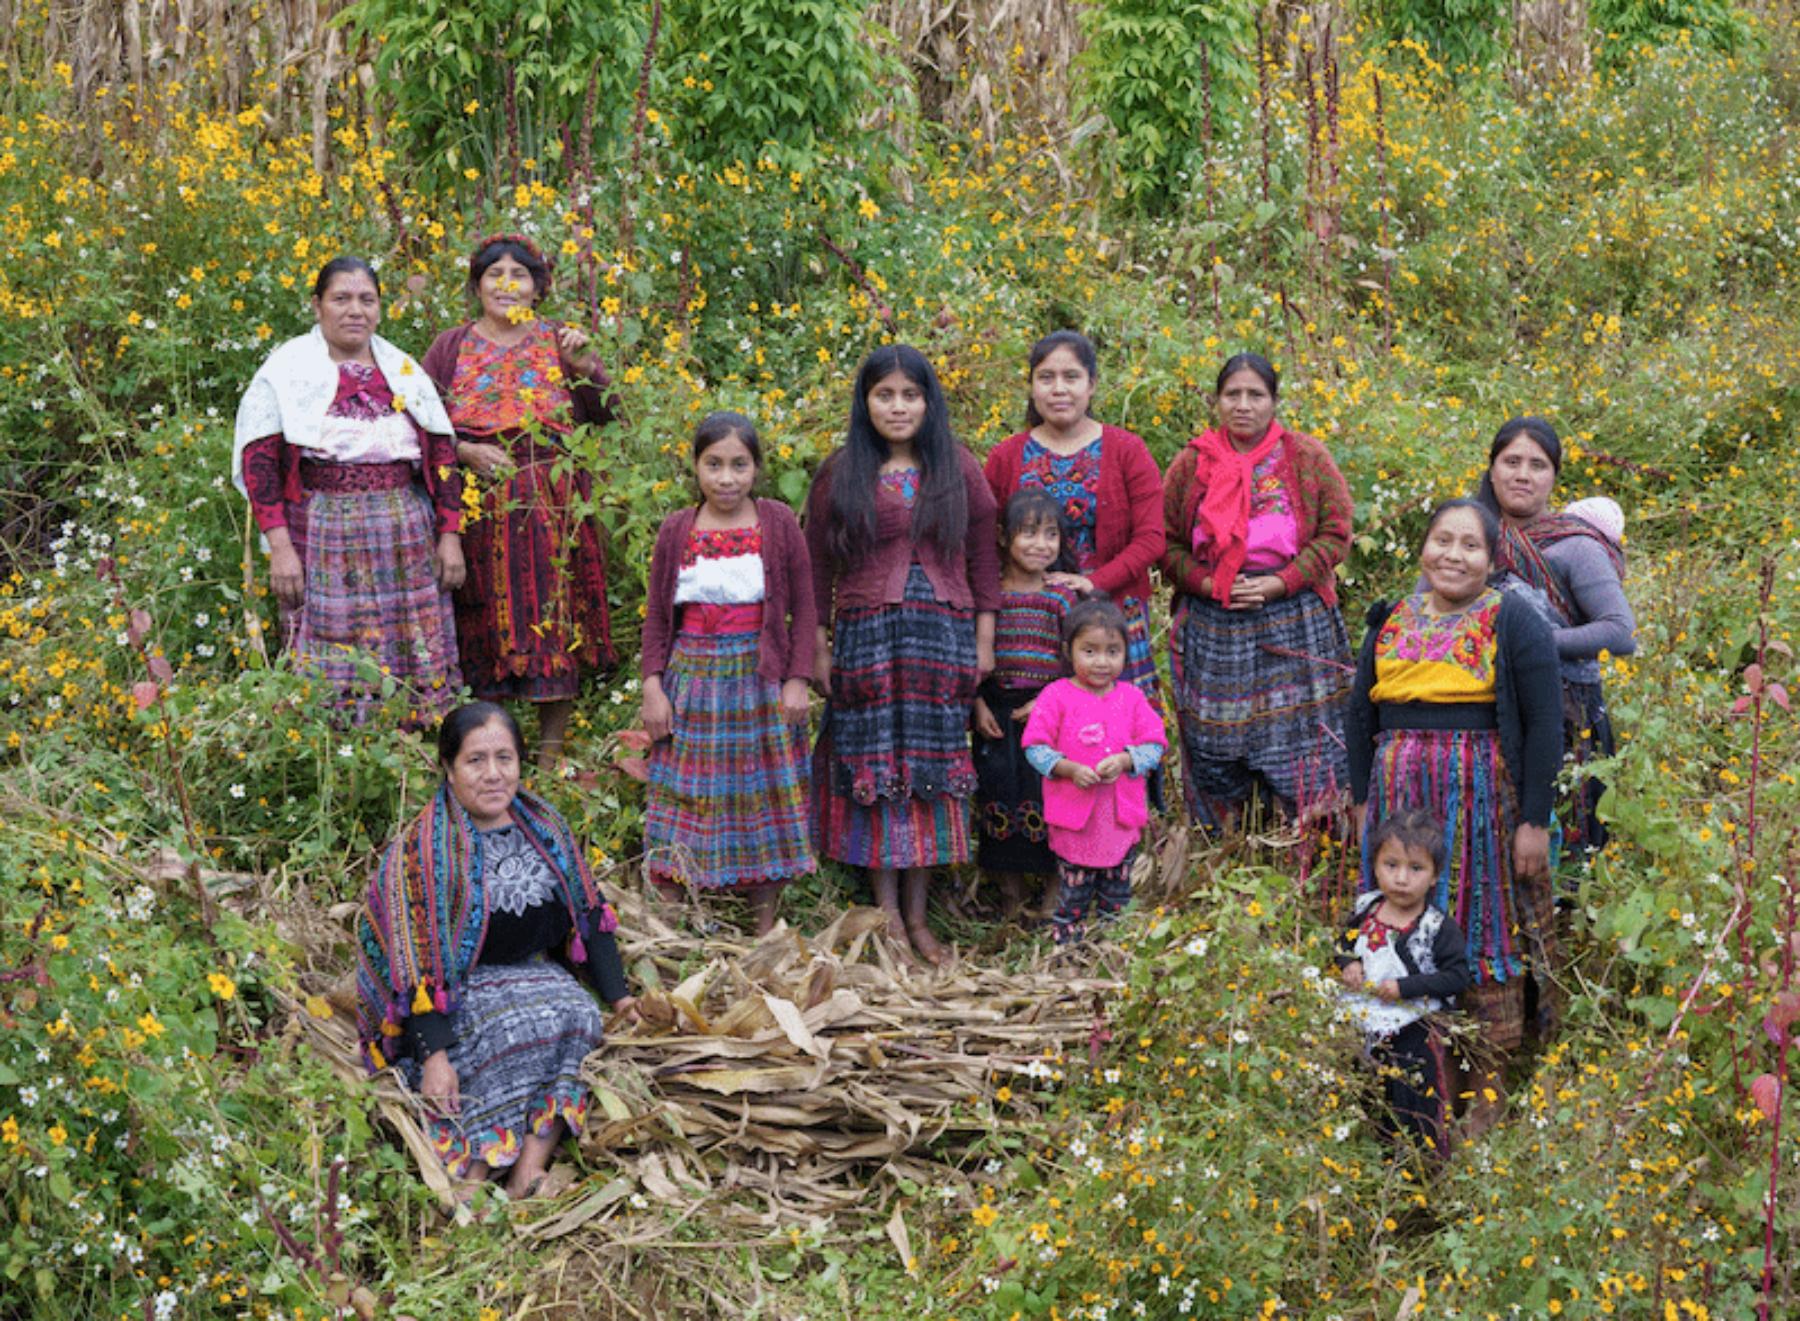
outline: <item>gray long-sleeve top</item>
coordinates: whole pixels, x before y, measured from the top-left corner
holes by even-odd
[[[1589,536],[1567,536],[1543,549],[1543,556],[1578,618],[1566,620],[1545,602],[1545,614],[1551,624],[1565,681],[1593,683],[1600,679],[1597,655],[1603,650],[1614,656],[1632,655],[1636,650],[1635,618],[1621,582],[1604,547]]]

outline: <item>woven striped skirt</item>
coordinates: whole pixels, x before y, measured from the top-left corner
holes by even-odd
[[[1184,794],[1193,820],[1212,829],[1223,825],[1227,813],[1250,798],[1259,777],[1289,810],[1332,799],[1349,784],[1343,718],[1352,677],[1348,640],[1340,612],[1312,591],[1306,590],[1252,611],[1228,611],[1208,599],[1178,596],[1171,648],[1176,705],[1184,758]]]
[[[433,506],[421,488],[409,480],[405,484],[378,490],[309,490],[304,506],[289,504],[289,530],[305,574],[305,598],[298,611],[282,612],[288,647],[298,667],[320,675],[336,690],[338,707],[359,724],[383,703],[382,689],[390,678],[411,703],[414,723],[429,724],[455,705],[461,685],[451,595],[439,589],[434,577],[435,517]]]
[[[1123,596],[1115,600],[1127,620],[1127,652],[1122,678],[1138,686],[1160,711],[1160,683],[1155,663],[1148,603],[1133,596]]]
[[[1474,987],[1465,1002],[1488,1044],[1501,1052],[1518,1048],[1524,1034],[1526,974],[1541,970],[1537,1009],[1542,1031],[1554,1026],[1556,1001],[1549,979],[1559,964],[1548,878],[1516,883],[1513,868],[1513,838],[1519,820],[1516,799],[1494,730],[1391,730],[1378,735],[1367,805],[1362,889],[1373,888],[1373,863],[1365,845],[1371,829],[1389,814],[1405,808],[1427,808],[1443,822],[1446,862],[1433,899],[1464,930]]]
[[[1023,756],[1022,739],[1025,721],[1015,718],[1015,712],[1034,700],[1041,690],[1001,688],[990,682],[980,692],[1003,732],[1000,739],[989,739],[975,734],[973,760],[978,782],[975,798],[975,821],[978,832],[977,862],[984,871],[1048,876],[1056,873],[1057,861],[1050,849],[1043,807],[1042,778]]]
[[[672,736],[652,747],[645,834],[648,873],[653,879],[688,883],[708,889],[749,889],[780,883],[817,870],[809,841],[806,732],[782,719],[779,686],[757,676],[759,631],[705,632],[684,629],[677,637],[662,681],[673,710]]]
[[[556,471],[568,458],[565,449],[521,434],[464,437],[510,448],[515,467],[500,481],[483,483],[481,516],[465,526],[464,547],[469,576],[454,600],[463,669],[477,697],[490,700],[561,701],[576,697],[582,671],[610,664],[614,658],[608,611],[604,535],[589,509],[593,500],[592,478],[584,470]]]
[[[814,757],[815,840],[820,854],[851,865],[881,869],[940,866],[970,859],[968,800],[976,785],[969,740],[969,720],[978,678],[973,612],[938,603],[922,567],[911,567],[903,601],[896,605],[840,611],[834,630],[832,692]]]
[[[542,955],[525,963],[478,966],[468,975],[454,1021],[457,1034],[447,1052],[457,1074],[462,1107],[459,1116],[429,1116],[425,1132],[452,1177],[464,1178],[475,1161],[499,1170],[517,1162],[525,1137],[549,1135],[560,1118],[573,1133],[582,1129],[588,1093],[580,1077],[582,1062],[603,1040],[603,1016],[593,996],[570,972]],[[419,1085],[419,1064],[409,1059],[399,1065],[411,1086]]]

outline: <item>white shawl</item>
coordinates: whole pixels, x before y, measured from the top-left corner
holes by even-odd
[[[243,454],[249,443],[279,433],[289,445],[329,453],[324,423],[339,386],[339,370],[317,325],[308,334],[288,340],[273,351],[256,372],[239,405],[235,425],[232,477],[237,489],[247,494],[243,473]],[[432,381],[413,358],[379,335],[370,337],[375,362],[400,404],[426,433],[453,435],[453,427]]]

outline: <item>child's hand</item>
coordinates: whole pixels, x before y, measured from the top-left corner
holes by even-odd
[[[1340,969],[1340,977],[1345,986],[1352,989],[1361,988],[1364,982],[1363,967],[1360,960],[1351,962]]]
[[[660,679],[654,676],[644,684],[642,704],[642,719],[644,728],[654,742],[669,738],[672,728],[672,706],[661,686]]]
[[[1378,998],[1390,1003],[1396,1002],[1401,998],[1397,980],[1393,979],[1386,979],[1376,984],[1372,989]]]
[[[780,698],[783,717],[789,725],[804,726],[808,718],[810,702],[807,681],[799,678],[788,678],[782,685]]]
[[[1095,787],[1101,782],[1095,768],[1064,758],[1054,769],[1055,774],[1071,781],[1078,787],[1086,789]]]
[[[977,697],[973,709],[973,718],[975,729],[981,737],[992,740],[1001,739],[1003,733],[997,720],[983,698]]]
[[[1028,720],[1035,706],[1035,698],[1014,710],[1012,718],[1015,722],[1022,723]]]
[[[1106,783],[1113,783],[1131,770],[1132,760],[1129,753],[1117,753],[1103,759],[1095,768],[1099,781]]]

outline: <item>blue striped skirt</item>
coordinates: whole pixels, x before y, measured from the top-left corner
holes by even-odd
[[[808,837],[805,729],[788,724],[781,716],[780,686],[756,675],[760,632],[705,633],[684,630],[677,636],[663,682],[674,713],[671,737],[652,747],[645,833],[647,868],[651,877],[716,889],[748,889],[782,882],[817,870]]]
[[[978,679],[973,611],[937,602],[924,570],[915,563],[909,573],[903,602],[893,605],[840,611],[833,634],[832,698],[826,710],[814,764],[816,829],[819,852],[838,861],[865,867],[926,867],[966,861],[970,855],[967,800],[977,786],[970,748],[970,715]]]

